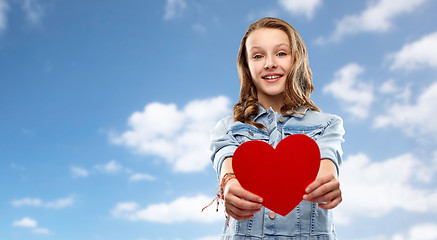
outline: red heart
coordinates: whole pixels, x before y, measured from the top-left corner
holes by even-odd
[[[257,140],[248,141],[242,144],[238,147],[233,156],[232,164],[235,175],[237,179],[243,188],[263,198],[263,205],[267,208],[283,216],[287,215],[290,212],[301,202],[305,193],[305,189],[309,184],[315,180],[320,166],[320,151],[316,142],[306,135],[296,134],[287,137],[280,141],[275,150],[269,143]]]

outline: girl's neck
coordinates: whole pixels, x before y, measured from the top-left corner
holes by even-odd
[[[284,106],[284,98],[282,94],[279,95],[275,96],[270,96],[270,97],[266,99],[260,98],[258,100],[259,104],[265,109],[267,110],[271,107],[275,112],[279,112],[280,114],[282,106]]]

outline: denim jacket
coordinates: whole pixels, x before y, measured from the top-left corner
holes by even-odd
[[[342,119],[335,115],[304,109],[299,109],[300,114],[295,114],[288,116],[275,112],[271,108],[266,110],[260,106],[258,115],[253,120],[264,125],[267,129],[259,129],[252,125],[234,121],[231,116],[219,121],[211,131],[211,149],[213,153],[211,159],[214,167],[219,177],[223,160],[227,157],[231,157],[238,146],[244,142],[252,140],[262,140],[275,147],[284,137],[294,134],[305,134],[315,140],[319,147],[322,159],[330,159],[336,166],[338,175],[342,154],[341,143],[344,142],[343,138],[344,132]],[[279,215],[264,207],[252,219],[245,221],[238,221],[230,217],[229,226],[225,224],[221,239],[231,240],[250,239],[311,240],[319,239],[324,240],[336,239],[332,215],[332,210],[326,210],[318,207],[316,203],[302,201],[294,210],[284,217]]]

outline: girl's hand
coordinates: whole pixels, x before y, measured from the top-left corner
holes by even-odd
[[[330,209],[334,208],[339,205],[342,200],[341,192],[340,188],[340,184],[336,177],[337,172],[336,167],[332,161],[327,159],[323,159],[321,163],[319,171],[315,181],[309,185],[306,189],[306,193],[303,198],[304,200],[312,202],[319,203],[319,207],[325,209]]]
[[[224,188],[224,197],[225,207],[227,214],[237,220],[248,220],[254,217],[255,213],[261,210],[262,206],[262,198],[250,192],[249,192],[242,188],[238,181],[239,180],[233,179],[229,180],[226,184]]]

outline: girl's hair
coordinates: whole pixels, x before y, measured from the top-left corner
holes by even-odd
[[[234,120],[250,124],[260,128],[265,128],[262,124],[254,122],[253,119],[258,113],[258,104],[257,91],[252,79],[248,65],[246,42],[250,34],[256,29],[263,28],[279,29],[286,33],[289,39],[291,50],[292,59],[291,63],[291,69],[285,83],[284,100],[284,105],[280,110],[283,115],[290,115],[295,113],[300,114],[297,110],[300,106],[311,110],[320,111],[311,100],[310,96],[314,90],[314,86],[312,80],[312,72],[309,66],[309,61],[306,47],[299,33],[288,23],[280,19],[269,17],[265,17],[251,24],[247,30],[241,41],[237,61],[238,72],[240,81],[240,91],[239,102],[233,106],[233,116]]]

